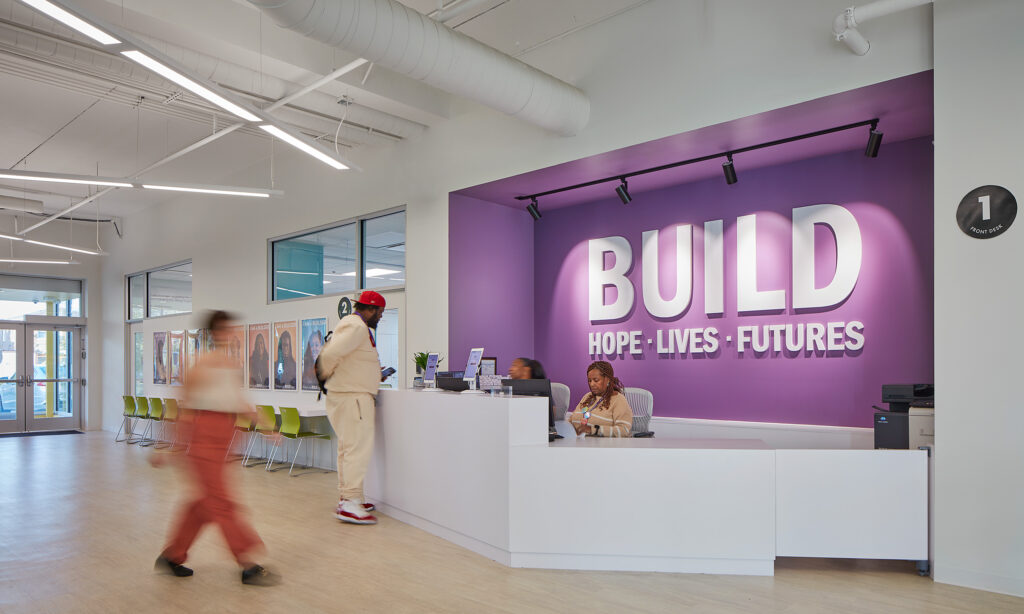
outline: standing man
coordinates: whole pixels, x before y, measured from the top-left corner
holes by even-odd
[[[338,438],[338,468],[340,499],[335,515],[341,521],[356,524],[376,524],[377,518],[368,513],[376,508],[364,501],[363,483],[373,449],[375,425],[375,398],[383,378],[373,333],[382,317],[386,304],[384,297],[375,291],[364,291],[355,304],[354,313],[343,318],[322,350],[319,359],[321,374],[327,391],[326,406],[328,418]]]

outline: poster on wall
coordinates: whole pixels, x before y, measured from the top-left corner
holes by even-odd
[[[153,384],[158,385],[167,385],[167,361],[166,332],[153,332],[153,345],[154,356],[153,365]]]
[[[318,391],[319,387],[315,372],[315,362],[323,346],[327,330],[327,318],[317,318],[315,319],[306,319],[301,321],[302,348],[302,373],[301,382],[302,390],[309,391]]]
[[[226,351],[233,367],[238,370],[240,379],[243,384],[245,379],[246,329],[244,325],[227,327]],[[212,352],[215,348],[211,332],[207,329],[208,347],[208,351]]]
[[[179,386],[184,383],[184,351],[185,331],[173,331],[168,334],[169,360],[169,384]]]
[[[296,352],[297,326],[295,321],[288,322],[275,322],[273,326],[274,340],[274,360],[273,369],[275,390],[297,390],[297,373]]]
[[[248,349],[249,389],[269,389],[270,355],[268,348],[270,335],[270,323],[260,323],[258,324],[250,324],[248,334],[249,344]]]
[[[198,362],[202,350],[203,340],[203,330],[199,329],[195,329],[186,331],[185,350],[185,370],[184,374],[186,381]]]

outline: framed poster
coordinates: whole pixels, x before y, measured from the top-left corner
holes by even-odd
[[[317,318],[315,319],[306,319],[301,321],[301,337],[303,350],[302,355],[302,370],[301,385],[303,391],[318,391],[319,387],[315,372],[315,362],[323,346],[327,330],[327,318]]]
[[[273,323],[274,347],[274,358],[273,369],[275,390],[297,390],[297,368],[296,353],[297,325],[295,321],[277,322]]]
[[[270,389],[270,355],[269,351],[270,329],[270,323],[249,324],[248,335],[248,358],[249,388],[256,389]]]
[[[211,329],[201,329],[202,341],[202,353],[212,353],[215,349],[215,343]],[[241,328],[240,326],[235,328]]]
[[[167,359],[166,332],[153,332],[153,350],[154,354],[153,367],[153,384],[158,385],[166,385],[168,381],[167,366],[168,361]]]
[[[169,384],[179,386],[184,383],[184,351],[185,331],[173,331],[168,334],[169,362]]]
[[[185,365],[184,374],[186,381],[190,376],[190,374],[198,362],[203,348],[203,329],[186,330],[185,347]]]
[[[246,327],[243,325],[232,326],[227,328],[227,338],[225,351],[231,361],[232,365],[239,373],[240,383],[244,386],[245,374],[246,336]],[[211,332],[207,330],[209,342],[208,347],[211,352],[215,349]]]

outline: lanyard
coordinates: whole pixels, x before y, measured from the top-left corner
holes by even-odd
[[[597,400],[588,408],[583,412],[584,421],[588,421],[591,416],[591,412],[595,410],[603,401],[603,397],[597,397]]]
[[[376,347],[376,343],[372,332],[368,327],[368,333],[371,344],[375,349]]]

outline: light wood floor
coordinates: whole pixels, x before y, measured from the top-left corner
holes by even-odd
[[[376,527],[345,526],[334,519],[335,474],[312,474],[294,478],[253,468],[242,470],[239,484],[256,526],[270,550],[266,563],[283,574],[285,582],[274,588],[244,587],[217,531],[202,534],[189,562],[197,574],[187,580],[153,574],[152,563],[161,549],[172,510],[183,495],[177,468],[152,469],[145,461],[150,450],[113,443],[110,433],[0,438],[0,612],[481,612],[858,612],[873,613],[1024,612],[1024,600],[938,584],[916,575],[912,563],[778,559],[775,578],[640,573],[582,572],[510,569],[384,516]]]

